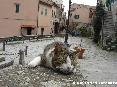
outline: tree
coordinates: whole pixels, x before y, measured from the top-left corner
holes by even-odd
[[[100,39],[100,32],[102,28],[102,24],[104,24],[102,22],[104,15],[105,12],[104,7],[102,3],[103,2],[99,3],[98,3],[96,7],[96,17],[94,19],[94,26],[93,24],[94,30],[94,36],[93,40],[95,43],[99,43],[98,42]]]

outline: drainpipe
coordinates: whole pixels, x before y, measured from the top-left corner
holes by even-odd
[[[104,15],[102,18],[102,49],[104,45],[103,43],[104,39],[103,27],[104,23]]]
[[[37,16],[37,29],[36,33],[38,33],[38,29],[39,25],[38,23],[39,23],[38,17],[39,19],[38,13],[39,15],[39,8],[40,0],[38,0],[38,4],[37,13],[38,11]]]

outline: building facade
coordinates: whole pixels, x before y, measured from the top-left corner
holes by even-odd
[[[75,26],[75,27],[79,25],[86,25],[91,23],[91,17],[90,19],[91,14],[90,14],[93,8],[93,6],[86,5],[73,3],[71,6],[70,17],[70,26]],[[91,10],[91,8],[92,8],[92,9]]]
[[[37,18],[38,10],[37,12],[38,8],[38,0],[29,0],[31,1],[27,0],[0,0],[0,37],[7,37],[14,36],[29,35],[34,34],[35,36],[36,32],[36,28],[34,27],[37,27]]]
[[[50,0],[40,0],[39,8],[38,19],[38,30],[37,34],[40,35],[44,34],[42,35],[48,35],[52,33],[53,26],[52,19],[52,10],[53,2]]]
[[[64,26],[65,28],[66,22],[65,24],[66,20],[66,14],[64,12],[64,8],[58,4],[54,3],[53,2],[52,13],[53,27],[54,34],[56,34],[60,33],[63,29]]]
[[[62,0],[30,0],[31,1],[27,0],[0,0],[0,37],[5,37],[18,36],[35,35],[40,35],[44,34],[45,35],[53,34],[57,33],[54,31],[58,31],[60,25],[64,25],[65,21],[63,21],[63,18],[65,18],[63,14],[64,8],[63,10]]]

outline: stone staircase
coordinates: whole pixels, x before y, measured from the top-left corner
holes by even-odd
[[[103,45],[106,45],[106,43],[105,43],[107,38],[110,37],[114,40],[115,38],[115,28],[113,20],[112,13],[111,11],[106,11],[105,17],[104,18],[103,31]]]
[[[13,65],[14,61],[13,59],[7,59],[6,61],[5,57],[1,57],[0,60],[0,69],[2,69],[10,66]]]

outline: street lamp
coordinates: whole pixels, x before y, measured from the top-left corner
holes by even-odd
[[[72,4],[71,0],[69,0],[69,5],[68,16],[67,27],[65,36],[65,40],[64,43],[67,44],[68,44],[68,35],[69,23],[70,12],[71,6],[71,2]]]

